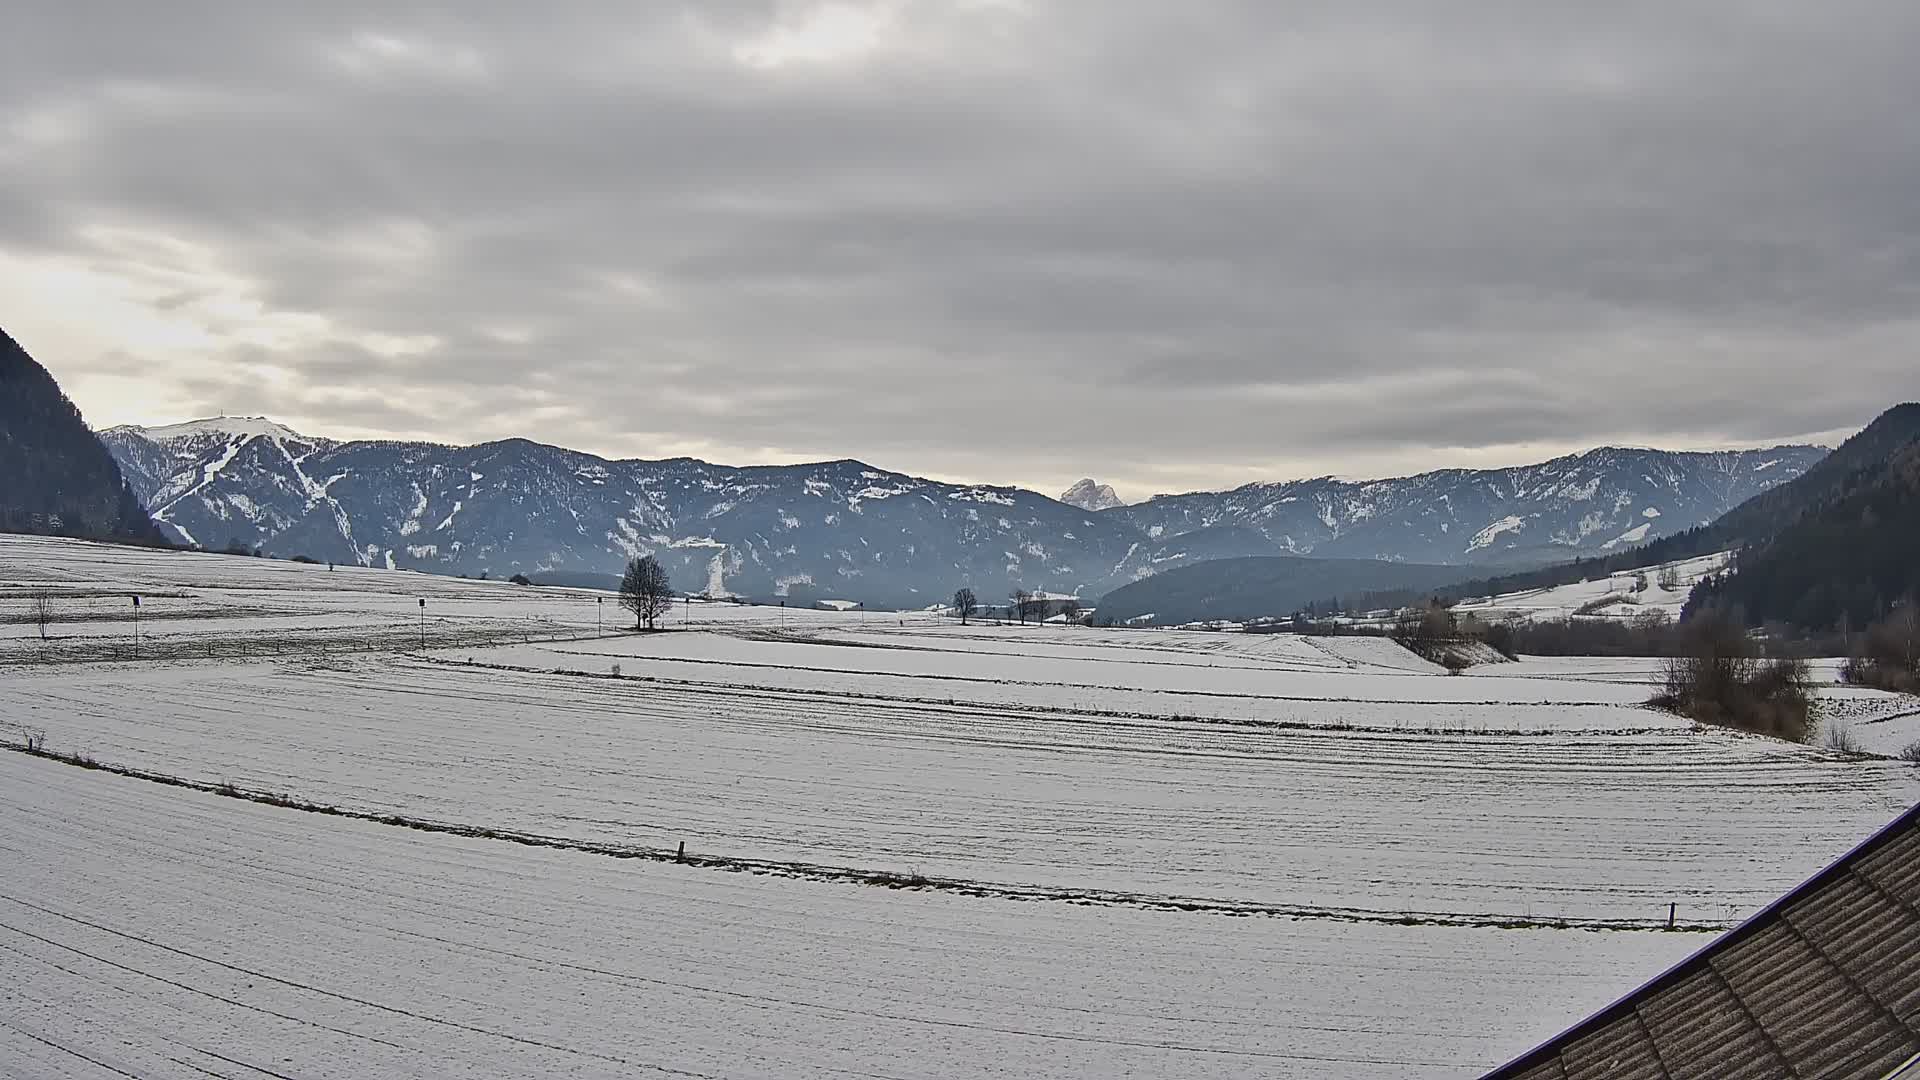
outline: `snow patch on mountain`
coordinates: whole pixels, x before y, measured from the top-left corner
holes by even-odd
[[[1622,544],[1631,545],[1643,542],[1651,528],[1651,522],[1646,522],[1632,528],[1603,544],[1602,549],[1612,549]]]
[[[1508,515],[1490,524],[1475,534],[1466,549],[1469,552],[1487,548],[1503,533],[1517,532],[1525,528],[1525,520],[1517,515]]]
[[[108,431],[137,433],[151,441],[163,444],[209,436],[215,436],[243,442],[255,437],[268,436],[299,442],[312,441],[289,428],[263,417],[226,417],[222,416],[157,427],[126,425]]]

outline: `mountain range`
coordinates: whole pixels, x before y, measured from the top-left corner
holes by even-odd
[[[1090,510],[1014,487],[944,484],[845,460],[800,465],[733,467],[687,459],[613,460],[518,439],[467,446],[387,441],[340,442],[301,434],[264,418],[218,418],[165,427],[111,428],[100,435],[158,523],[180,541],[216,549],[236,543],[286,555],[472,575],[526,573],[539,580],[606,581],[630,555],[653,553],[666,564],[677,589],[763,598],[855,598],[877,606],[926,606],[964,584],[991,598],[1019,586],[1098,598],[1114,588],[1167,569],[1214,559],[1287,554],[1504,568],[1614,550],[1712,520],[1755,493],[1800,474],[1826,454],[1818,446],[1703,453],[1605,448],[1519,468],[1436,472],[1362,483],[1326,478],[1157,497],[1145,503]],[[1100,501],[1103,486],[1089,482],[1071,491]]]
[[[1486,470],[1441,470],[1403,478],[1354,482],[1327,477],[1278,483],[1253,483],[1229,491],[1166,495],[1112,511],[1153,539],[1224,527],[1252,531],[1268,541],[1273,553],[1435,564],[1539,565],[1631,547],[1712,521],[1754,495],[1800,475],[1828,455],[1825,447],[1785,445],[1759,450],[1688,452],[1605,447],[1532,465]]]

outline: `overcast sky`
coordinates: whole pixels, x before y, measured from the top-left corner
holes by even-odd
[[[1192,0],[646,0],[623,4],[469,2],[411,15],[399,4],[16,0],[0,38],[0,323],[52,370],[96,426],[262,412],[314,434],[475,440],[520,435],[604,454],[751,463],[851,456],[915,474],[1060,489],[1083,474],[1113,482],[1125,497],[1325,473],[1360,476],[1526,461],[1611,441],[1691,448],[1839,437],[1920,388],[1920,9],[1912,0],[1580,0]]]

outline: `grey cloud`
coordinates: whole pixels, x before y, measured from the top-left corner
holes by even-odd
[[[279,353],[240,340],[211,355],[156,361],[153,374],[198,399],[340,426],[462,439],[518,434],[617,455],[694,447],[720,458],[860,456],[890,468],[1056,488],[1092,472],[1136,497],[1166,486],[1426,467],[1510,447],[1547,451],[1606,442],[1759,442],[1848,428],[1920,387],[1912,357],[1920,331],[1920,133],[1906,116],[1920,95],[1920,8],[1891,0],[1812,6],[1703,1],[1617,3],[1158,4],[1084,0],[997,5],[895,0],[856,5],[893,12],[870,53],[756,71],[730,51],[818,4],[738,1],[634,6],[475,4],[431,11],[364,5],[30,3],[26,31],[0,42],[0,246],[25,258],[75,258],[108,275],[128,259],[102,226],[178,239],[251,303],[327,327]],[[155,307],[245,323],[183,282]],[[104,354],[45,357],[57,373],[125,370]]]

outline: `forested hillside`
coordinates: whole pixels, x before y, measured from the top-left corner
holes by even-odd
[[[0,531],[154,543],[163,540],[134,493],[127,486],[114,458],[86,424],[50,374],[4,331],[0,331]]]
[[[1861,629],[1899,604],[1920,597],[1920,441],[1911,441],[1881,462],[1854,469],[1830,494],[1830,498],[1766,540],[1742,549],[1732,573],[1698,585],[1688,607],[1690,613],[1710,605],[1740,610],[1750,624],[1777,621],[1810,630]]]

